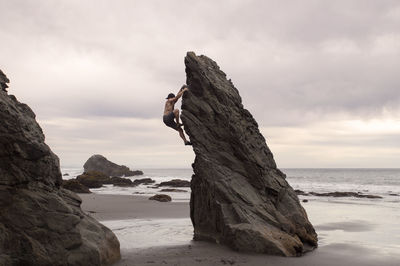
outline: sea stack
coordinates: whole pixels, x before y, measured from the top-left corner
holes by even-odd
[[[216,62],[205,56],[197,56],[192,52],[188,52],[185,58],[188,91],[184,93],[182,105],[182,119],[186,133],[190,137],[196,157],[193,166],[194,173],[191,183],[190,215],[194,228],[194,240],[207,240],[226,245],[238,251],[247,251],[286,256],[298,256],[317,247],[317,235],[294,191],[286,180],[286,176],[277,167],[272,154],[258,128],[258,124],[248,110],[244,109],[238,90],[220,69]]]
[[[106,175],[111,176],[128,176],[143,175],[143,172],[139,170],[131,171],[128,167],[123,165],[119,165],[115,163],[110,161],[105,157],[101,155],[97,154],[92,156],[85,162],[84,166],[84,170],[85,172],[94,171],[100,172]]]
[[[83,212],[80,207],[81,199],[74,193],[60,187],[62,180],[58,158],[45,143],[45,137],[35,118],[33,111],[25,104],[18,102],[14,96],[9,96],[4,90],[0,90],[0,235],[0,265],[109,265],[120,259],[120,251],[119,242],[115,235],[107,228]]]

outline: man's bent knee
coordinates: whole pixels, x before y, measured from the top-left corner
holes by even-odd
[[[179,114],[179,109],[174,109],[173,112],[175,114]]]

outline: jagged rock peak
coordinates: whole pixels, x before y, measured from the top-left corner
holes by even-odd
[[[58,158],[44,142],[45,138],[41,128],[35,120],[35,113],[26,105],[18,102],[16,98],[0,89],[0,255],[0,265],[109,265],[116,261],[120,258],[120,252],[119,243],[115,235],[107,228],[83,212],[80,207],[81,199],[75,194],[59,187],[62,181]]]
[[[25,104],[18,102],[14,95],[9,95],[5,92],[0,90],[0,132],[1,136],[0,141],[0,185],[10,185],[25,184],[29,182],[36,181],[53,186],[59,186],[62,179],[59,164],[59,159],[44,142],[45,137],[41,128],[36,121],[34,112]]]
[[[8,91],[6,90],[8,87],[7,83],[9,83],[10,82],[6,75],[1,71],[3,70],[0,70],[0,90],[2,90],[6,92]]]
[[[276,166],[273,156],[252,115],[244,108],[238,91],[214,61],[205,56],[197,56],[192,52],[188,52],[185,58],[187,81],[190,90],[183,95],[182,110],[182,119],[185,130],[191,140],[196,157],[193,166],[194,174],[192,178],[190,208],[192,222],[194,226],[194,239],[215,241],[241,251],[249,251],[288,256],[297,256],[317,246],[317,235],[294,191],[287,182],[284,175]]]
[[[96,171],[101,172],[109,176],[130,176],[141,175],[144,173],[140,170],[132,171],[126,166],[117,164],[108,160],[107,159],[107,158],[101,155],[97,154],[92,156],[85,162],[84,166],[84,170],[85,172],[92,171]]]

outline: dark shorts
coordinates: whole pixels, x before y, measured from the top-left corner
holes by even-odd
[[[172,112],[168,113],[169,114],[163,116],[163,121],[166,125],[167,126],[172,128],[176,130],[178,129],[178,125],[176,123],[174,119],[175,119],[175,116],[173,112]]]

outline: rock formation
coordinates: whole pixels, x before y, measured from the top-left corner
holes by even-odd
[[[6,92],[0,89],[0,236],[0,265],[109,265],[116,261],[120,258],[119,242],[113,233],[107,228],[83,212],[80,207],[81,199],[71,191],[60,188],[62,181],[58,158],[44,142],[45,137],[40,127],[35,120],[35,113],[26,105],[21,103],[13,96],[8,96]]]
[[[103,184],[111,184],[111,178],[107,175],[101,172],[95,171],[88,171],[76,177],[76,180],[88,188],[99,188],[103,186]]]
[[[71,180],[63,180],[63,182],[62,187],[68,190],[72,191],[76,193],[91,193],[91,192],[88,187],[85,186],[78,181],[79,180],[73,179],[69,179]]]
[[[158,184],[158,187],[168,186],[173,187],[190,187],[190,182],[186,180],[178,179],[173,179],[169,181],[160,182],[162,183]]]
[[[136,179],[132,182],[136,185],[141,185],[139,184],[147,185],[155,183],[156,181],[150,178],[144,178],[140,179]]]
[[[9,80],[5,74],[0,70],[0,90],[4,90],[2,91],[7,92],[8,85],[6,84],[9,83]]]
[[[138,170],[134,171],[132,171],[127,167],[123,165],[118,165],[106,159],[104,156],[100,155],[93,155],[88,159],[84,165],[84,170],[85,172],[92,171],[96,171],[101,172],[109,176],[128,176],[143,175],[143,172]]]
[[[187,81],[189,90],[183,94],[182,111],[182,119],[186,133],[190,137],[196,157],[193,166],[194,173],[191,183],[190,213],[194,229],[194,240],[209,240],[229,246],[235,250],[256,252],[288,256],[298,256],[317,246],[317,235],[298,199],[297,195],[287,182],[286,177],[277,167],[272,154],[259,130],[256,122],[248,110],[243,108],[239,92],[214,61],[205,56],[197,56],[190,51],[185,58]]]

